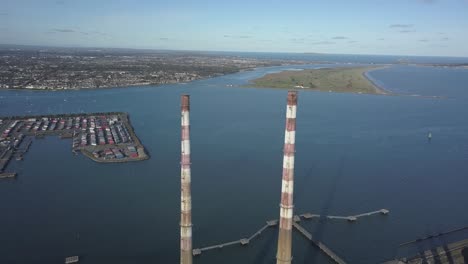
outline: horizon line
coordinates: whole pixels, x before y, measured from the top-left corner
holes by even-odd
[[[281,51],[248,51],[216,50],[206,50],[174,49],[154,48],[132,47],[134,48],[124,47],[116,47],[82,46],[77,45],[77,46],[72,45],[68,46],[59,46],[36,44],[22,44],[0,43],[0,47],[3,46],[20,46],[42,48],[52,48],[75,49],[111,49],[143,51],[161,51],[184,52],[195,52],[202,53],[206,52],[221,53],[253,53],[276,54],[301,54],[308,55],[306,54],[321,55],[342,55],[365,56],[378,56],[401,57],[432,57],[455,58],[459,58],[468,59],[468,56],[458,56],[436,55],[412,55],[404,54],[406,55],[384,54],[376,54],[354,53],[333,53],[315,52],[307,51],[297,52],[287,51],[289,52]]]

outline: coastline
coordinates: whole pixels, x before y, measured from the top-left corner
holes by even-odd
[[[91,87],[72,88],[68,89],[58,89],[54,88],[50,89],[28,88],[0,88],[0,91],[21,91],[44,92],[60,92],[74,91],[97,90],[103,90],[119,88],[123,88],[144,87],[156,87],[164,85],[168,85],[185,84],[200,80],[208,79],[210,78],[219,77],[217,76],[210,76],[212,77],[207,77],[201,78],[186,82],[165,83],[155,84],[130,84],[118,86],[113,86]]]
[[[124,163],[138,161],[143,161],[149,159],[149,157],[150,156],[146,155],[143,157],[134,158],[130,159],[122,158],[124,159],[118,159],[108,160],[98,159],[93,156],[90,152],[84,149],[83,150],[79,150],[83,155],[92,160],[98,163]]]
[[[270,74],[266,74],[258,78],[253,79],[249,80],[248,84],[241,86],[243,87],[260,88],[283,89],[290,89],[300,91],[311,91],[322,92],[343,93],[360,94],[387,95],[395,95],[391,91],[387,90],[378,84],[368,73],[378,70],[384,69],[392,66],[390,65],[367,65],[363,66],[343,67],[335,67],[319,68],[322,69],[327,69],[331,70],[338,69],[350,69],[359,70],[358,74],[368,85],[370,89],[367,91],[361,91],[357,90],[351,91],[345,91],[341,89],[336,90],[330,89],[328,90],[324,88],[320,89],[316,89],[308,87],[290,86],[293,84],[282,87],[280,86],[273,86],[261,84],[255,82],[264,78],[269,75],[282,74],[280,73],[288,72],[288,70],[284,70],[277,73]],[[301,72],[306,70],[302,69]]]
[[[266,74],[261,77],[249,80],[245,83],[247,84],[235,86],[241,88],[276,89],[287,89],[301,91],[309,91],[322,92],[339,93],[362,94],[376,95],[397,96],[404,96],[415,97],[432,98],[443,99],[448,97],[442,96],[436,96],[412,94],[401,94],[390,91],[378,84],[378,81],[372,78],[369,74],[374,71],[385,69],[396,66],[392,64],[383,64],[379,65],[354,66],[349,68],[366,68],[362,73],[362,77],[374,88],[374,92],[344,91],[330,91],[320,90],[304,87],[305,88],[295,87],[281,87],[257,86],[253,81],[269,74]],[[152,87],[157,88],[158,86],[169,85],[182,85],[191,83],[197,81],[203,80],[249,71],[254,71],[255,69],[268,68],[266,67],[258,67],[256,68],[243,69],[233,73],[214,75],[216,76],[208,76],[186,82],[167,83],[159,84],[133,84],[118,86],[112,86],[85,88],[59,89],[40,89],[18,88],[0,88],[0,92],[5,91],[20,91],[43,92],[77,91],[84,91],[86,90],[93,91],[101,89],[124,89],[136,87]],[[284,64],[283,66],[289,66],[308,65],[310,64]],[[438,66],[418,65],[414,65],[421,67],[436,67]],[[339,66],[337,67],[326,67],[330,69],[339,68]],[[465,69],[468,69],[467,65]],[[461,69],[463,67],[457,67]]]
[[[0,91],[18,91],[49,92],[72,91],[93,90],[108,89],[121,88],[144,87],[156,87],[166,85],[186,84],[191,83],[197,81],[209,79],[228,75],[233,74],[245,72],[252,71],[259,68],[264,68],[262,67],[254,67],[250,68],[240,69],[234,72],[224,73],[215,74],[211,76],[205,76],[189,81],[180,82],[164,83],[143,83],[131,84],[112,86],[90,87],[69,88],[65,89],[52,88],[48,89],[32,88],[0,88]],[[285,63],[285,64],[266,66],[265,67],[289,66],[304,65],[308,65],[306,64]],[[316,63],[321,63],[320,61]]]
[[[368,74],[374,71],[385,69],[390,67],[392,67],[388,65],[386,66],[379,67],[372,69],[370,69],[366,71],[362,74],[364,78],[368,80],[375,88],[376,90],[376,94],[383,95],[395,95],[394,93],[388,90],[377,84],[375,80],[370,76]]]

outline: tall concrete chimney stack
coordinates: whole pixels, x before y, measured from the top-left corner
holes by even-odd
[[[190,100],[189,95],[182,95],[181,98],[181,219],[180,226],[181,232],[180,247],[180,264],[192,264],[193,260],[192,249],[192,231],[191,208],[191,170],[190,166],[191,162],[190,157],[190,127],[189,122]]]
[[[297,99],[297,91],[289,91],[287,100],[286,121],[283,167],[282,180],[282,190],[280,208],[280,213],[279,232],[277,254],[276,258],[277,260],[277,264],[290,264],[292,260],[292,234],[293,212],[294,169],[295,141],[296,121]]]

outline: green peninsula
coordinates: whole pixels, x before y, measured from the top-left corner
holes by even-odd
[[[268,74],[252,81],[254,87],[297,89],[311,90],[331,92],[367,93],[368,94],[386,94],[386,92],[378,87],[369,80],[364,74],[368,71],[378,69],[382,67],[354,67],[350,68],[333,68],[311,69],[296,71],[285,71],[277,73]]]

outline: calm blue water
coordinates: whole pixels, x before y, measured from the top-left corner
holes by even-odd
[[[265,220],[278,218],[281,182],[286,90],[229,87],[225,85],[242,85],[263,74],[292,67],[274,67],[193,82],[189,84],[63,92],[0,91],[0,115],[107,111],[128,111],[137,134],[153,157],[148,161],[123,164],[98,164],[80,155],[71,154],[71,141],[51,137],[35,141],[23,161],[11,163],[9,168],[21,173],[17,181],[0,181],[0,263],[63,263],[64,256],[81,255],[84,264],[105,263],[178,263],[179,236],[180,176],[179,158],[180,130],[179,98],[182,93],[190,93],[191,99],[194,245],[199,247],[249,236],[264,224]],[[447,96],[443,99],[402,96],[385,96],[307,92],[300,92],[299,99],[296,165],[295,209],[297,213],[310,212],[333,215],[351,215],[383,208],[390,209],[390,215],[364,218],[355,223],[310,221],[302,224],[350,263],[371,264],[386,260],[398,254],[397,245],[421,236],[467,225],[468,143],[468,70],[421,67],[396,66],[369,74],[387,89],[398,93]],[[277,233],[269,229],[261,238],[245,248],[235,247],[205,253],[194,262],[199,264],[236,263],[274,263]],[[325,257],[299,235],[295,234],[293,243],[295,263],[329,263]],[[429,144],[426,138],[428,131],[432,131],[433,139]]]

